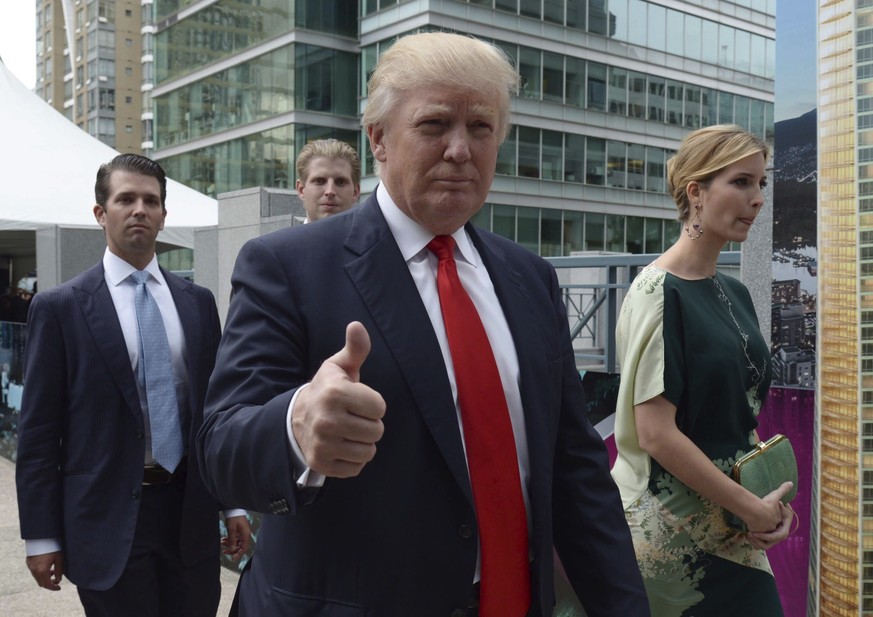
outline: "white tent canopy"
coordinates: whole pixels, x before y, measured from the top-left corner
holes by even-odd
[[[46,226],[99,228],[93,214],[95,177],[99,165],[112,159],[118,152],[80,129],[22,84],[0,60],[0,235],[5,231],[33,231]],[[161,242],[183,247],[193,248],[193,228],[217,225],[217,201],[172,180],[167,180],[167,225],[157,238]]]

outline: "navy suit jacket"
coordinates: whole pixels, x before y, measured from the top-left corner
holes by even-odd
[[[436,336],[412,277],[373,195],[361,207],[314,224],[282,230],[248,242],[239,253],[233,277],[234,293],[210,386],[199,444],[206,484],[218,497],[265,513],[251,570],[242,578],[241,615],[274,616],[284,615],[446,617],[469,599],[477,558],[478,534],[470,483],[451,389]],[[637,617],[650,613],[603,442],[584,416],[584,398],[555,272],[547,262],[506,239],[467,227],[487,269],[512,333],[520,365],[520,388],[527,431],[531,478],[528,488],[532,522],[532,615],[550,615],[554,604],[553,541],[590,617]],[[296,388],[310,380],[321,364],[344,345],[345,326],[356,319],[365,325],[373,347],[361,370],[361,381],[380,393],[386,401],[385,431],[374,458],[355,479],[328,479],[312,500],[311,489],[298,492],[286,427],[286,411]]]
[[[16,473],[21,532],[23,539],[60,538],[66,575],[73,583],[87,589],[106,590],[118,580],[130,554],[139,509],[145,453],[144,424],[134,373],[101,262],[68,282],[34,296],[29,313],[25,353],[25,383],[19,427]],[[192,456],[196,434],[202,421],[203,403],[220,336],[220,322],[211,292],[162,270],[178,310],[186,341],[189,378],[187,446]],[[183,561],[190,564],[209,557],[218,558],[218,502],[204,489],[195,456],[189,457],[180,540]]]

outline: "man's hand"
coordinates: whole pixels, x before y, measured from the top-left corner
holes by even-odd
[[[55,591],[60,590],[60,584],[64,571],[64,561],[62,551],[55,552],[31,556],[26,557],[26,563],[33,577],[39,586],[49,590]]]
[[[360,382],[360,368],[370,352],[370,337],[360,322],[352,322],[347,326],[345,346],[323,363],[307,388],[303,389],[295,402],[292,417],[292,431],[310,469],[329,477],[353,477],[358,475],[364,467],[375,455],[377,442],[381,439],[384,429],[381,419],[385,412],[386,406],[382,395]]]
[[[227,530],[227,536],[221,539],[224,554],[230,556],[233,561],[238,561],[242,556],[246,554],[250,546],[251,532],[250,524],[246,516],[233,516],[225,519],[225,526]]]

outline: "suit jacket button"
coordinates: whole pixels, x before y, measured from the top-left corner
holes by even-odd
[[[144,435],[144,432],[140,430],[137,430],[135,435],[137,440],[143,439]]]
[[[140,495],[140,491],[136,490],[132,490],[134,491],[131,491],[131,496],[132,500],[136,500],[139,499]]]
[[[470,539],[473,535],[472,528],[467,524],[461,524],[458,529],[458,534],[461,538],[466,539]]]
[[[459,609],[461,608],[457,609],[456,609],[451,612],[451,617],[466,617],[468,612],[464,609]]]

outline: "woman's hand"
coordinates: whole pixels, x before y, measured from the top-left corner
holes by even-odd
[[[781,519],[774,530],[769,532],[747,532],[746,537],[751,544],[757,548],[765,550],[771,548],[788,537],[795,514],[791,508],[781,503],[781,501],[778,503]],[[765,498],[779,491],[782,487]]]
[[[749,497],[746,507],[741,508],[736,513],[744,521],[751,532],[761,532],[770,533],[775,531],[783,518],[783,513],[780,507],[782,497],[790,491],[793,485],[791,482],[785,482],[780,487],[761,498],[757,498],[752,493],[747,493]]]

